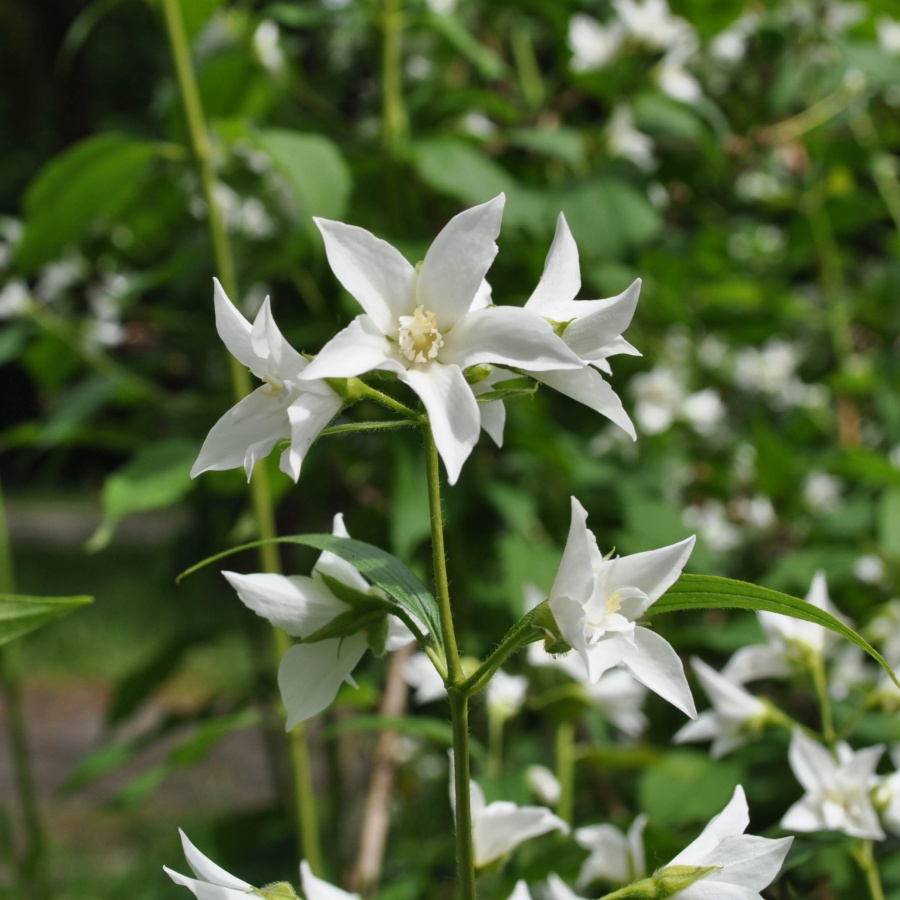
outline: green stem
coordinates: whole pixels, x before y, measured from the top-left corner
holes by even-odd
[[[46,841],[41,819],[28,742],[21,683],[21,664],[17,644],[10,644],[0,648],[0,677],[6,702],[8,726],[14,764],[16,790],[18,795],[25,838],[25,850],[17,860],[18,875],[25,896],[41,898],[50,896],[49,879],[46,867]],[[15,583],[11,544],[7,527],[2,491],[0,491],[0,593],[15,593]]]
[[[408,119],[402,93],[402,33],[404,25],[404,17],[402,9],[402,0],[385,0],[382,15],[383,42],[382,49],[382,89],[383,145],[389,156],[396,158],[402,155],[408,133]]]
[[[858,846],[854,847],[851,853],[864,874],[872,900],[884,900],[884,894],[878,870],[874,858],[872,840],[862,840]]]
[[[334,435],[374,431],[393,430],[406,427],[417,427],[415,422],[395,421],[385,421],[354,423],[350,423],[332,426],[327,427],[320,432],[320,437],[325,437]]]
[[[468,694],[461,688],[464,678],[453,621],[446,564],[438,452],[429,424],[422,425],[425,448],[426,472],[431,521],[434,579],[447,667],[446,684],[449,698],[453,738],[456,836],[456,848],[459,900],[475,900],[476,894],[470,794],[470,766],[468,712]]]
[[[403,404],[392,397],[360,381],[360,386],[359,393],[360,399],[370,399],[399,414],[413,423],[419,425],[423,424],[423,418],[419,413]]]
[[[211,146],[180,7],[179,0],[163,0],[162,7],[192,150],[195,159],[208,212],[208,217],[215,267],[225,293],[235,299],[239,296],[234,260],[221,209],[215,195],[216,176],[212,162]],[[311,779],[305,730],[296,728],[289,738],[301,854],[307,859],[314,873],[321,874],[321,853],[316,819],[314,786]],[[252,504],[260,538],[264,540],[276,535],[274,507],[265,466],[256,466],[251,483]],[[248,372],[235,358],[229,357],[234,398],[239,401],[250,392],[251,385]],[[281,567],[276,545],[270,543],[260,546],[260,561],[264,571],[279,572]],[[276,668],[292,642],[285,633],[275,628],[273,664]]]
[[[557,726],[556,735],[556,758],[557,778],[561,787],[560,799],[557,805],[557,814],[570,825],[573,821],[574,811],[574,775],[575,753],[575,736],[574,723],[565,720]]]
[[[833,750],[836,742],[836,736],[830,698],[828,692],[827,678],[822,655],[816,654],[810,660],[810,670],[819,704],[822,723],[822,736],[827,746]]]
[[[495,778],[500,776],[502,772],[503,740],[504,717],[491,712],[488,708],[488,750],[487,771],[488,777]]]

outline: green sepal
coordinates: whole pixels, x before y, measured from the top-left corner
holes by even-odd
[[[254,889],[250,894],[269,900],[300,900],[293,887],[287,882],[274,882],[264,887]]]
[[[549,600],[545,600],[533,609],[531,615],[531,624],[534,629],[542,633],[544,641],[544,648],[549,654],[560,655],[569,652],[572,648],[563,636],[549,606]]]
[[[482,381],[488,377],[494,369],[489,365],[473,365],[464,370],[464,375],[468,384],[473,385]]]
[[[367,642],[370,650],[378,657],[383,656],[385,652],[386,642],[389,630],[387,616],[382,616],[379,620],[374,622],[367,627],[366,632]]]
[[[493,389],[476,395],[476,400],[480,403],[486,403],[501,400],[506,400],[524,396],[533,396],[540,387],[540,383],[528,377],[520,377],[502,381]]]
[[[357,402],[367,395],[367,386],[358,378],[328,378],[324,379],[331,389],[343,400],[345,405],[351,405]]]
[[[547,320],[552,326],[554,331],[558,336],[562,337],[565,331],[568,327],[575,320],[574,318],[566,321],[558,321],[547,319]]]
[[[338,579],[319,570],[313,570],[314,577],[321,579],[335,597],[354,609],[366,610],[371,608],[373,599],[385,602],[383,596],[376,596],[372,593],[362,591],[343,582]]]
[[[336,638],[342,639],[368,629],[386,618],[382,602],[376,601],[376,606],[364,612],[357,610],[349,610],[332,619],[329,623],[306,637],[298,639],[298,643],[313,643]]]
[[[663,868],[650,877],[642,879],[604,896],[599,900],[665,900],[680,893],[719,867],[713,866],[702,867],[698,866],[676,865]]]

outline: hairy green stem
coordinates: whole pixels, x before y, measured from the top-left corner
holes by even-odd
[[[223,217],[215,192],[216,180],[209,137],[180,7],[179,0],[163,0],[162,7],[191,145],[206,203],[215,267],[226,294],[235,299],[239,296],[234,260]],[[322,873],[321,852],[316,822],[315,797],[310,771],[308,749],[304,729],[294,729],[289,738],[294,785],[294,800],[299,827],[300,849],[315,873]],[[276,535],[274,508],[265,466],[257,466],[251,480],[252,505],[260,537],[265,540]],[[236,400],[242,400],[250,391],[251,385],[248,373],[236,359],[229,357],[233,393]],[[277,549],[272,542],[260,546],[260,561],[264,571],[279,572],[281,567]],[[275,628],[273,663],[275,669],[291,644],[289,636]]]
[[[402,155],[408,133],[408,118],[403,98],[402,87],[403,62],[402,57],[402,33],[404,25],[404,16],[402,8],[402,0],[385,0],[381,20],[383,34],[382,57],[382,99],[383,145],[389,156],[396,158]]]
[[[470,772],[468,717],[468,694],[462,687],[464,676],[453,621],[446,564],[439,464],[439,458],[430,425],[426,423],[422,426],[424,438],[427,482],[431,521],[434,579],[447,667],[446,683],[449,698],[453,738],[456,838],[458,885],[457,897],[461,900],[475,900],[476,895],[472,833],[472,818],[469,786]]]
[[[8,644],[0,649],[0,672],[7,711],[8,727],[14,765],[16,791],[20,805],[25,843],[24,851],[16,859],[19,879],[24,896],[37,899],[50,896],[49,878],[46,866],[46,841],[41,818],[27,737],[26,720],[22,695],[21,663],[17,644]],[[11,545],[8,532],[2,490],[0,490],[0,593],[15,593],[15,582]]]
[[[490,778],[498,778],[502,773],[503,745],[503,738],[504,720],[503,716],[493,712],[488,708],[488,750],[487,773]]]
[[[824,660],[821,655],[817,654],[810,659],[810,669],[819,705],[822,725],[822,736],[828,747],[833,750],[836,743],[836,738],[830,697],[828,691],[827,676],[825,671]]]
[[[458,686],[469,697],[485,688],[493,675],[506,661],[511,655],[534,640],[537,635],[532,625],[534,617],[534,610],[521,619],[509,630],[495,650],[490,654],[474,673]]]

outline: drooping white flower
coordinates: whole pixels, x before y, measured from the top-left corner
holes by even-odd
[[[692,665],[712,704],[712,709],[701,712],[698,719],[683,726],[674,736],[675,742],[712,740],[711,757],[720,758],[745,743],[762,728],[769,717],[769,709],[766,703],[748,692],[736,682],[730,680],[695,657],[692,661]]]
[[[648,817],[643,814],[636,817],[626,833],[609,824],[583,827],[576,830],[574,834],[575,840],[580,846],[590,852],[590,856],[583,862],[577,881],[578,888],[582,889],[595,881],[600,880],[616,884],[625,884],[644,877],[646,869],[643,841],[643,833]]]
[[[323,381],[298,379],[309,363],[282,336],[272,316],[268,297],[264,302],[251,326],[226,295],[216,279],[214,292],[217,330],[230,353],[265,383],[222,416],[209,433],[191,470],[191,478],[205,471],[230,469],[243,466],[249,479],[256,461],[268,455],[278,442],[289,439],[290,444],[281,454],[280,469],[297,481],[304,456],[320,432],[336,414],[342,405],[341,398]]]
[[[575,300],[581,284],[578,250],[564,215],[559,214],[556,230],[539,283],[525,305],[525,309],[552,324],[560,331],[563,342],[583,364],[581,368],[569,369],[545,367],[541,370],[529,365],[519,367],[536,379],[609,418],[634,439],[634,428],[618,397],[600,373],[610,373],[608,358],[618,354],[641,355],[622,335],[630,323],[638,300],[641,282],[638,278],[621,294],[608,299],[592,300]]]
[[[743,788],[738,785],[731,800],[722,812],[713,818],[696,840],[654,875],[655,880],[666,877],[667,870],[677,878],[679,870],[671,871],[674,867],[711,867],[710,871],[676,893],[666,896],[676,896],[681,900],[761,900],[760,892],[775,878],[793,841],[792,837],[770,839],[744,833],[749,823],[749,812]]]
[[[539,765],[532,765],[527,767],[525,774],[527,783],[531,791],[540,801],[548,806],[555,806],[560,800],[562,793],[562,787],[555,774],[545,766]]]
[[[481,868],[498,859],[504,857],[525,840],[556,830],[568,835],[570,829],[568,824],[545,807],[531,806],[521,807],[510,801],[496,801],[488,804],[479,785],[473,779],[470,783],[470,802],[472,822],[472,841],[476,868]],[[450,799],[455,815],[456,807],[456,796],[451,753]]]
[[[573,496],[570,530],[563,556],[550,596],[549,605],[562,636],[584,660],[590,682],[595,683],[606,670],[619,666],[631,673],[636,679],[693,718],[696,711],[680,660],[670,644],[653,631],[637,624],[637,620],[677,579],[691,552],[695,541],[694,536],[668,547],[624,557],[604,558],[592,533],[586,527],[587,512]]]
[[[331,377],[354,377],[377,369],[392,372],[418,394],[427,412],[436,445],[446,468],[449,482],[453,485],[478,438],[482,421],[475,395],[463,372],[468,367],[483,364],[497,364],[532,370],[583,368],[583,364],[558,337],[549,324],[522,308],[485,306],[482,284],[497,251],[496,241],[505,199],[502,195],[455,216],[433,242],[420,266],[414,267],[394,248],[362,228],[324,219],[315,220],[324,238],[327,258],[336,277],[365,311],[327,343],[303,374],[303,380]]]
[[[805,795],[788,810],[780,823],[785,830],[806,832],[823,830],[836,831],[855,837],[881,840],[885,837],[872,802],[872,792],[878,781],[875,770],[884,749],[882,744],[854,752],[845,742],[838,743],[834,754],[798,729],[794,731],[789,750],[789,759],[793,772],[806,791]]]
[[[818,624],[805,620],[770,612],[760,611],[756,614],[768,640],[768,644],[747,646],[739,649],[731,658],[722,671],[722,676],[734,682],[743,683],[762,678],[787,677],[798,667],[807,668],[811,657],[823,658],[833,642],[832,633]],[[843,618],[830,602],[825,575],[822,571],[817,571],[805,599],[814,606],[842,620]]]
[[[223,572],[243,603],[255,612],[294,637],[308,637],[351,608],[328,587],[323,575],[357,591],[381,596],[351,564],[326,550],[320,556],[310,576],[286,576],[269,573],[244,575],[232,572]],[[333,701],[343,681],[353,683],[351,674],[369,646],[365,630],[348,635],[295,645],[284,656],[279,667],[278,682],[287,717],[287,730],[324,710]],[[388,629],[384,649],[392,652],[414,639],[408,628],[396,617],[389,615],[387,619]],[[339,513],[334,520],[333,535],[349,537]]]

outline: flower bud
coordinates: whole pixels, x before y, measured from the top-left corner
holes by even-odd
[[[298,896],[293,887],[287,882],[274,882],[262,888],[255,889],[252,893],[267,900],[299,900]]]
[[[324,379],[331,389],[344,401],[345,405],[350,405],[362,399],[367,394],[367,387],[364,382],[357,378],[354,377],[350,378],[328,378]]]

